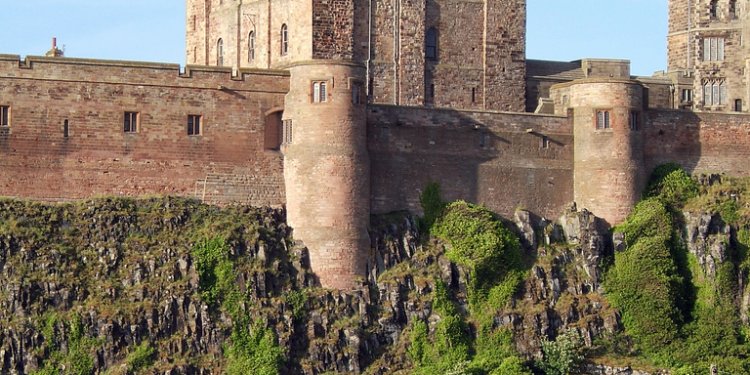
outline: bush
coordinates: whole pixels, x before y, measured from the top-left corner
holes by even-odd
[[[520,267],[520,246],[518,238],[510,231],[506,229],[497,217],[489,209],[462,201],[457,201],[447,206],[443,215],[435,224],[433,228],[433,234],[451,245],[445,255],[453,262],[470,269],[469,292],[470,303],[475,306],[484,301],[491,288],[500,283],[509,272]]]
[[[670,208],[682,207],[688,199],[695,197],[699,191],[698,186],[694,180],[677,164],[673,163],[668,163],[658,167],[652,172],[646,192],[645,197],[657,197]]]
[[[624,233],[626,242],[630,246],[638,242],[639,239],[646,237],[658,237],[667,238],[671,237],[673,221],[671,216],[662,202],[656,198],[649,198],[638,203],[625,222],[617,226],[614,231]]]
[[[678,308],[679,292],[682,286],[682,279],[679,275],[664,237],[653,236],[651,237],[642,237],[625,251],[616,254],[615,264],[608,274],[605,285],[613,305],[620,309],[626,330],[646,352],[655,353],[678,337],[678,329],[682,319]]]
[[[555,341],[542,340],[543,359],[539,363],[539,367],[543,370],[546,375],[566,375],[570,373],[579,366],[583,359],[582,351],[583,343],[581,336],[577,331],[571,329],[559,335]]]

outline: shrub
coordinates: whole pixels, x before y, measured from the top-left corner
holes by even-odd
[[[623,323],[627,331],[646,352],[655,352],[667,345],[677,338],[681,315],[677,306],[682,279],[677,273],[676,267],[663,237],[653,236],[651,237],[642,237],[625,251],[616,254],[615,263],[608,274],[605,286],[613,305],[621,310]]]
[[[445,255],[452,261],[469,269],[471,278],[468,285],[470,302],[475,305],[484,301],[491,288],[503,280],[509,271],[520,268],[520,247],[518,238],[504,226],[494,214],[486,208],[461,201],[457,201],[447,206],[443,216],[434,224],[433,231],[436,236],[450,244],[450,248]]]
[[[671,208],[682,207],[688,199],[695,197],[699,191],[698,186],[695,182],[678,164],[672,163],[668,163],[658,167],[652,172],[645,196],[648,197],[658,197],[665,204]]]
[[[582,351],[583,343],[580,334],[575,330],[571,329],[560,334],[555,341],[542,340],[543,359],[539,363],[539,367],[543,370],[546,375],[566,375],[579,366],[583,359]]]

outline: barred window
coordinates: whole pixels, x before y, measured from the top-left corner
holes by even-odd
[[[139,119],[139,112],[124,112],[124,127],[123,129],[125,133],[135,133],[138,131]]]
[[[325,81],[313,81],[313,102],[318,103],[327,102],[327,85]]]
[[[288,51],[289,40],[288,39],[288,28],[286,24],[281,25],[281,51],[280,51],[282,56],[283,56],[287,55]]]
[[[188,115],[187,120],[187,134],[190,136],[196,136],[202,134],[201,124],[202,116],[200,115]]]
[[[605,129],[609,129],[611,128],[610,119],[610,111],[608,110],[597,110],[596,113],[596,129],[598,130]]]
[[[287,145],[292,144],[293,140],[293,131],[292,120],[284,120],[283,123],[283,144]]]

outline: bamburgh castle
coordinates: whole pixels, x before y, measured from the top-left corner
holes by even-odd
[[[520,207],[552,218],[573,201],[613,224],[620,222],[638,200],[649,172],[660,163],[679,162],[691,173],[721,172],[736,175],[750,175],[750,49],[750,0],[669,0],[668,70],[649,77],[631,77],[628,61],[593,59],[565,62],[526,60],[525,53],[526,0],[187,0],[187,66],[63,57],[55,46],[45,57],[0,56],[0,195],[54,201],[102,195],[135,196],[153,194],[192,196],[210,203],[285,206],[296,239],[310,248],[312,265],[324,286],[349,289],[366,273],[369,248],[369,215],[399,210],[418,212],[420,191],[430,182],[438,182],[446,199],[461,199],[481,203],[506,216]]]

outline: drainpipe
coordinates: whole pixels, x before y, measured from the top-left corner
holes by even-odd
[[[240,0],[237,7],[237,30],[236,53],[236,61],[238,74],[239,76],[239,70],[241,66],[241,40],[242,34],[241,30],[242,12],[242,8],[243,2]]]
[[[209,0],[204,0],[204,65],[209,65],[209,57],[210,53],[209,46],[209,33],[210,29],[209,20],[209,8],[208,4]]]
[[[691,58],[692,44],[690,41],[693,39],[693,35],[692,31],[693,27],[693,0],[688,0],[688,28],[687,55],[686,53],[687,59],[687,70],[692,69],[693,63]]]
[[[368,53],[366,65],[366,80],[365,84],[366,92],[365,90],[366,95],[369,95],[371,88],[370,89],[371,73],[372,45],[372,0],[369,0],[368,17]],[[374,96],[374,90],[373,92],[373,98]]]

